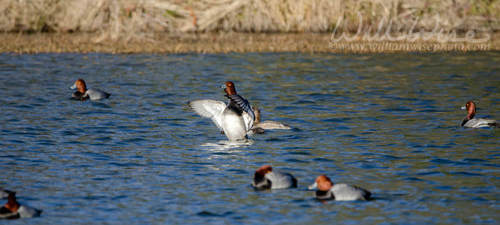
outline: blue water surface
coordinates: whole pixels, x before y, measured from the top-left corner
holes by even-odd
[[[181,54],[177,55],[45,54],[26,55],[0,54],[0,187],[17,191],[20,202],[43,210],[41,217],[14,221],[8,223],[58,224],[336,224],[500,224],[500,129],[465,129],[458,126],[466,113],[459,108],[469,100],[475,100],[478,106],[477,117],[500,119],[500,52],[484,52],[465,54],[430,54],[352,55],[284,53],[274,54]],[[261,109],[263,120],[276,120],[292,126],[293,130],[276,130],[250,137],[251,141],[245,145],[230,144],[210,120],[197,115],[187,107],[188,100],[203,99],[226,100],[221,85],[228,80],[233,80],[239,93]],[[326,174],[335,182],[356,184],[372,191],[376,200],[365,202],[318,202],[307,188],[319,174]],[[294,174],[300,183],[297,189],[256,192],[250,187],[253,171],[266,164]],[[84,78],[89,86],[111,92],[111,99],[95,102],[70,100],[70,87],[77,78]]]

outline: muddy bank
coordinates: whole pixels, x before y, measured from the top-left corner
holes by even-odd
[[[178,34],[158,33],[150,35],[140,40],[124,41],[112,41],[100,40],[98,35],[91,33],[38,33],[32,34],[10,33],[0,33],[0,52],[23,53],[58,53],[65,52],[86,53],[90,52],[113,53],[217,53],[240,52],[294,52],[317,53],[381,53],[404,52],[431,52],[454,51],[464,52],[473,51],[500,51],[500,33],[492,34],[489,41],[480,43],[466,42],[456,42],[442,43],[435,41],[420,41],[414,42],[410,41],[392,42],[385,41],[379,42],[355,41],[351,42],[341,41],[332,41],[330,33],[284,33],[266,34],[244,33],[210,33],[200,34],[188,33]]]

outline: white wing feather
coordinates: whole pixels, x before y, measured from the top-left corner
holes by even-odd
[[[220,130],[224,130],[222,128],[222,114],[225,108],[226,108],[226,104],[224,102],[220,101],[206,99],[204,100],[199,100],[191,101],[188,103],[193,110],[200,116],[212,119],[212,120]]]

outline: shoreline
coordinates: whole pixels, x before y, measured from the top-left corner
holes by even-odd
[[[493,33],[490,40],[484,43],[459,42],[443,43],[435,41],[417,41],[413,42],[403,41],[348,41],[331,42],[331,33],[231,33],[181,33],[177,34],[165,33],[156,33],[147,35],[140,39],[135,38],[129,41],[119,40],[107,40],[94,33],[35,33],[31,34],[17,33],[0,33],[0,53],[34,54],[41,53],[111,53],[115,54],[154,53],[176,54],[181,53],[219,53],[278,52],[321,53],[361,54],[366,53],[411,53],[458,52],[500,51],[500,33]]]

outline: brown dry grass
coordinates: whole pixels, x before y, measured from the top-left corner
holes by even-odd
[[[7,33],[8,34],[0,34],[0,52],[27,53],[66,52],[76,52],[81,53],[94,52],[117,53],[215,53],[242,52],[293,52],[316,53],[381,53],[404,52],[432,52],[455,51],[463,52],[472,51],[500,51],[500,34],[496,34],[492,41],[485,43],[450,43],[428,42],[365,42],[361,41],[349,42],[330,42],[330,35],[317,33],[271,34],[231,33],[182,34],[176,35],[160,33],[151,36],[151,41],[131,41],[127,42],[117,41],[109,41],[96,43],[92,41],[93,34],[85,33],[62,34],[52,33],[40,33],[28,35]]]
[[[499,50],[498,37],[495,33],[500,32],[500,0],[345,0],[0,0],[0,31],[5,32],[0,40],[0,52],[188,52],[298,51],[303,52],[366,52]],[[429,40],[403,41],[392,41],[382,40],[368,41],[362,38],[381,32],[396,34],[404,34],[410,32],[425,32],[442,35]],[[456,32],[463,37],[466,31],[474,31],[493,36],[488,42],[480,43],[447,41]],[[352,41],[331,42],[330,34],[334,29],[338,34],[359,32],[364,34]]]
[[[15,32],[22,31],[35,32],[44,31],[67,32],[98,32],[96,40],[118,39],[125,40],[147,38],[154,32],[167,32],[171,33],[192,32],[234,31],[239,32],[331,32],[337,24],[339,18],[343,18],[343,22],[338,29],[356,32],[361,14],[364,28],[373,32],[379,24],[393,32],[412,29],[432,31],[436,26],[446,31],[453,30],[462,31],[471,29],[492,32],[500,30],[500,0],[352,0],[348,1],[340,0],[0,0],[0,31]]]

